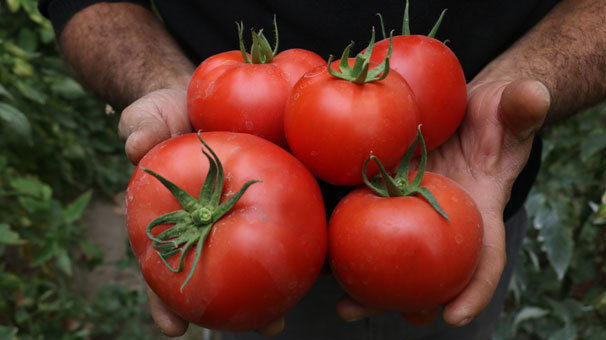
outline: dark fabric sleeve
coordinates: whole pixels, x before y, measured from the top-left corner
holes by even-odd
[[[107,0],[103,1],[99,0],[38,0],[38,8],[42,15],[43,15],[50,20],[53,26],[57,39],[58,40],[65,26],[70,19],[74,15],[79,11],[93,4],[100,2],[129,2],[138,4],[150,8],[150,2],[145,0]]]

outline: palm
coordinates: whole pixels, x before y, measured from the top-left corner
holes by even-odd
[[[465,118],[456,134],[444,144],[430,154],[428,161],[428,170],[444,175],[456,181],[474,198],[483,217],[485,230],[479,266],[467,288],[454,300],[446,306],[443,315],[447,323],[458,324],[477,314],[489,303],[496,288],[505,264],[505,232],[503,220],[503,211],[509,197],[513,183],[529,158],[534,133],[542,123],[548,107],[548,100],[545,99],[546,93],[536,82],[524,81],[513,83],[508,87],[509,83],[503,81],[487,83],[473,87],[469,94],[468,107]]]

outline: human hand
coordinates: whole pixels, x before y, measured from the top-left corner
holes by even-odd
[[[468,285],[458,296],[444,306],[443,317],[446,323],[456,326],[462,326],[468,323],[486,307],[492,298],[501,276],[506,260],[503,212],[510,196],[512,185],[528,160],[535,132],[541,127],[548,111],[550,102],[549,92],[542,84],[532,80],[504,80],[488,81],[474,80],[468,86],[468,106],[464,120],[456,133],[445,143],[428,156],[427,170],[447,176],[461,185],[474,199],[481,213],[484,224],[483,244],[477,269]],[[379,313],[380,311],[362,306],[346,295],[337,304],[337,313],[345,320],[356,320]],[[438,311],[425,311],[418,313],[407,313],[402,316],[416,324],[430,323],[435,317]]]
[[[186,89],[160,89],[147,94],[126,107],[121,114],[119,125],[119,136],[125,143],[126,155],[133,164],[137,164],[142,157],[154,146],[165,140],[175,136],[193,131],[189,119],[187,111]]]

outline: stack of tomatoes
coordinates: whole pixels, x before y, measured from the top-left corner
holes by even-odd
[[[185,319],[208,328],[237,331],[256,329],[287,313],[313,285],[327,256],[336,278],[353,298],[366,305],[394,312],[421,312],[442,306],[462,291],[476,268],[482,236],[482,220],[472,199],[454,182],[437,174],[408,171],[408,161],[422,150],[422,169],[425,161],[425,145],[430,151],[444,142],[457,130],[466,109],[466,83],[460,64],[448,46],[429,36],[407,35],[386,38],[374,44],[374,30],[368,48],[351,59],[349,45],[339,60],[324,60],[313,52],[295,48],[277,54],[261,32],[253,32],[253,47],[249,54],[242,45],[243,25],[238,25],[241,49],[218,54],[205,60],[194,73],[188,91],[188,109],[193,129],[204,132],[176,137],[159,144],[140,161],[127,189],[127,221],[131,243],[147,283],[166,304]],[[327,223],[323,200],[316,178],[334,185],[361,185],[340,202]],[[404,160],[396,175],[388,173]],[[420,137],[420,125],[426,140]]]

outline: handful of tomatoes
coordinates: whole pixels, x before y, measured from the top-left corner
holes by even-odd
[[[308,292],[319,274],[326,258],[342,287],[360,303],[383,310],[405,313],[430,311],[450,301],[466,286],[477,265],[482,236],[482,220],[472,198],[454,182],[437,174],[425,172],[427,150],[436,148],[453,134],[462,120],[466,103],[466,85],[461,66],[449,47],[430,36],[405,35],[386,38],[375,44],[374,28],[369,46],[353,59],[348,45],[339,60],[326,62],[314,52],[295,48],[278,54],[261,32],[254,32],[251,52],[245,51],[242,38],[243,24],[238,24],[240,50],[221,53],[206,59],[193,74],[188,91],[188,110],[193,128],[201,132],[171,138],[153,148],[138,164],[127,188],[127,223],[131,244],[147,284],[173,310],[186,320],[208,328],[235,331],[254,330],[285,314]],[[361,185],[342,199],[327,222],[323,200],[316,178],[335,185]],[[408,171],[413,156],[422,155],[418,171]]]

